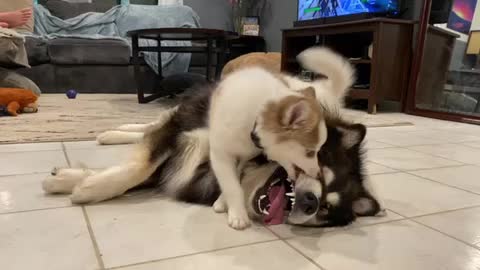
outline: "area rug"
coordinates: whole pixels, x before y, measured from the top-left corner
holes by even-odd
[[[123,124],[130,123],[145,123],[154,121],[159,114],[167,106],[154,102],[147,104],[138,104],[136,95],[128,94],[79,94],[76,99],[68,99],[64,94],[43,94],[39,100],[39,109],[38,113],[30,114],[22,114],[17,117],[0,117],[0,143],[46,142],[91,140],[95,139],[96,135],[106,130],[111,129]]]
[[[155,120],[161,112],[172,105],[172,101],[168,100],[146,104],[138,104],[136,95],[126,94],[79,94],[76,99],[68,99],[64,94],[43,94],[39,100],[39,112],[32,114],[22,114],[17,117],[0,117],[0,144],[35,142],[48,142],[94,140],[99,133],[127,123],[147,123]],[[396,126],[413,124],[401,120],[401,114],[387,116],[383,114],[371,115],[360,111],[346,110],[345,115],[353,121],[365,124],[370,127]]]

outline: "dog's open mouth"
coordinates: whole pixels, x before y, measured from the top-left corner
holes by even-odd
[[[253,207],[258,214],[263,215],[264,224],[272,225],[284,223],[284,219],[295,204],[295,195],[294,182],[288,178],[287,173],[279,167],[261,189],[257,191],[253,201]]]

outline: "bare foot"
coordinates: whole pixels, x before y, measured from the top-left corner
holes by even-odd
[[[9,23],[1,22],[0,23],[0,27],[4,28],[8,28],[9,25],[7,24]]]
[[[13,28],[21,26],[27,23],[28,21],[32,16],[32,8],[25,8],[19,10],[8,12],[0,12],[0,21],[7,24],[9,28]]]

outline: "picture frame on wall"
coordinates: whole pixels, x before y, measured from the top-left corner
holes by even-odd
[[[247,17],[242,17],[241,21],[242,29],[241,34],[244,35],[254,36],[258,36],[260,31],[259,21],[259,17],[257,16],[245,16]]]
[[[477,0],[454,0],[447,24],[448,28],[464,34],[468,35],[472,24],[473,19],[477,4]]]

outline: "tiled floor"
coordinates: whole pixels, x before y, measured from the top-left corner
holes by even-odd
[[[388,209],[388,216],[380,218],[363,218],[347,228],[333,229],[296,228],[285,225],[266,227],[256,225],[246,231],[240,232],[228,229],[223,215],[218,215],[208,208],[177,203],[144,194],[136,194],[101,204],[82,207],[72,205],[66,196],[45,196],[39,184],[53,166],[64,166],[77,162],[96,167],[108,166],[122,160],[131,146],[96,146],[94,142],[29,144],[0,146],[0,269],[72,270],[109,269],[141,270],[160,269],[309,269],[337,270],[350,269],[410,269],[480,269],[480,127],[409,116],[405,116],[403,120],[413,122],[414,126],[368,129],[367,171]]]

